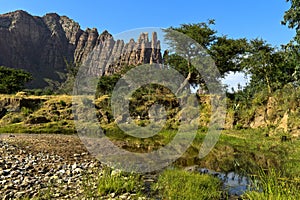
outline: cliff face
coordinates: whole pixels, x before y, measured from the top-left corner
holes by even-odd
[[[157,40],[157,33],[152,33],[152,39],[153,40],[149,41],[148,33],[143,33],[142,32],[136,43],[132,38],[127,44],[122,40],[115,41],[111,35],[106,31],[99,36],[95,46],[93,49],[93,54],[91,54],[89,58],[91,62],[86,62],[92,65],[91,70],[95,70],[88,73],[96,74],[95,73],[99,76],[110,75],[121,70],[124,66],[128,65],[132,65],[137,66],[137,65],[149,63],[149,64],[158,63],[162,63],[162,58],[160,50],[160,41]],[[83,54],[85,60],[87,54]]]
[[[23,11],[16,11],[14,12],[0,15],[0,65],[15,68],[21,68],[33,74],[34,81],[29,85],[34,88],[39,88],[47,86],[49,82],[58,81],[60,82],[64,80],[66,71],[66,60],[70,63],[84,63],[90,53],[94,50],[99,53],[98,58],[107,59],[107,64],[99,75],[100,76],[113,73],[125,65],[136,65],[146,63],[161,63],[162,59],[160,48],[160,43],[157,39],[156,33],[153,33],[150,42],[147,33],[142,33],[137,41],[131,40],[127,43],[121,40],[115,41],[110,33],[104,31],[101,35],[95,28],[84,31],[80,28],[79,24],[65,16],[60,16],[56,14],[48,14],[42,17],[33,16]]]

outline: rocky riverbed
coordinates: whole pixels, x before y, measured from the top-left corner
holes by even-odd
[[[30,199],[34,198],[41,199],[90,199],[87,194],[92,189],[97,189],[96,183],[93,183],[94,178],[101,175],[102,166],[99,161],[91,157],[77,136],[59,135],[9,134],[4,135],[0,135],[0,199]],[[113,193],[104,196],[93,197],[99,199],[146,199],[146,197],[137,197],[137,195],[128,193],[117,195]]]

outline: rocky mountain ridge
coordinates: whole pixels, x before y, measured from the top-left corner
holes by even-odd
[[[84,63],[90,53],[96,49],[99,54],[99,58],[108,60],[107,64],[101,72],[100,76],[113,73],[125,65],[136,65],[146,63],[161,63],[162,61],[160,42],[157,38],[157,34],[153,33],[150,41],[148,37],[148,33],[142,33],[136,42],[132,38],[127,44],[122,40],[114,40],[113,36],[107,31],[103,31],[100,35],[96,28],[82,30],[77,22],[65,16],[60,16],[54,13],[47,14],[43,17],[33,16],[22,10],[0,15],[0,66],[3,66],[23,69],[33,74],[34,79],[30,85],[33,88],[42,88],[54,81],[62,82],[65,78],[66,70],[66,61],[69,63]]]

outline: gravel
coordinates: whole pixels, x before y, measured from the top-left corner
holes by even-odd
[[[127,193],[118,195],[114,193],[101,197],[97,196],[93,198],[88,197],[87,191],[97,189],[96,183],[90,184],[90,180],[97,176],[102,169],[101,163],[97,160],[92,158],[76,136],[50,135],[19,135],[0,135],[0,199],[6,200],[11,199],[37,198],[40,199],[137,199],[141,200],[146,198]]]

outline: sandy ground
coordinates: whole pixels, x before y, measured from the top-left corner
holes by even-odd
[[[66,160],[73,161],[77,154],[83,155],[87,159],[92,159],[92,158],[78,136],[76,135],[72,135],[50,134],[0,134],[0,140],[2,140],[26,149],[26,151],[34,154],[41,152],[58,155],[66,159]]]

